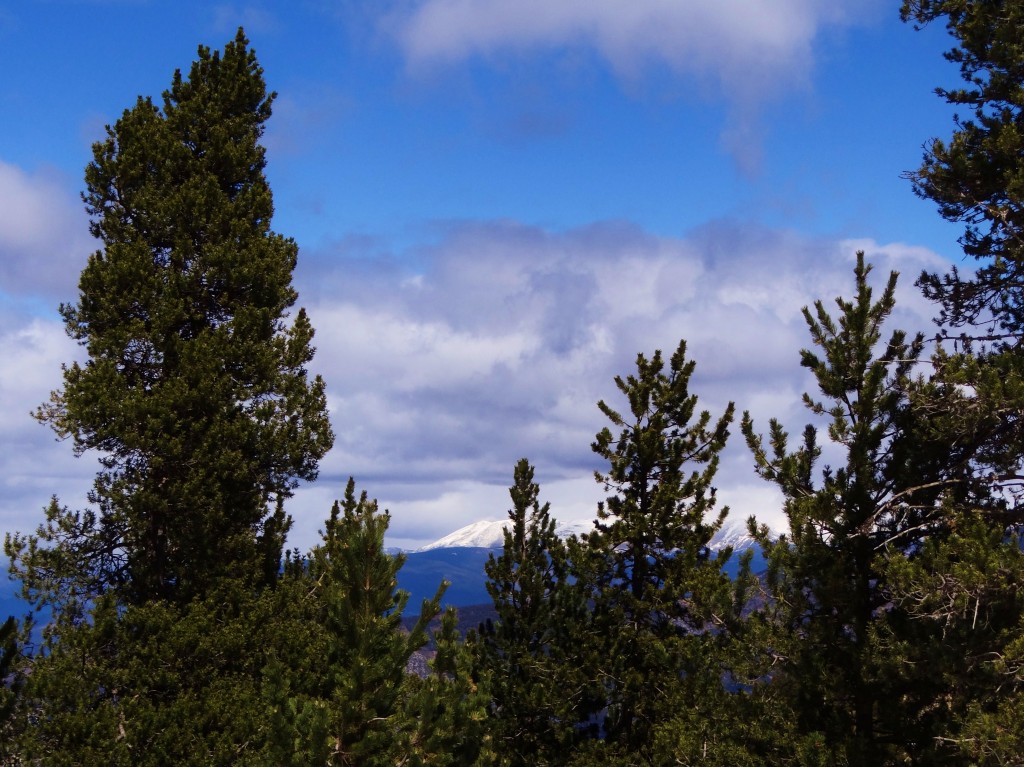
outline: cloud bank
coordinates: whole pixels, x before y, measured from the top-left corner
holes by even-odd
[[[9,297],[31,295],[51,298],[67,296],[76,284],[85,255],[95,247],[88,233],[81,204],[75,201],[56,174],[44,171],[31,173],[0,160],[0,292]]]
[[[308,254],[299,274],[300,291],[317,329],[317,366],[327,379],[338,444],[322,465],[324,481],[337,487],[351,474],[393,511],[393,536],[406,542],[435,538],[475,519],[500,517],[508,506],[506,491],[516,459],[530,457],[558,519],[592,516],[600,492],[591,475],[600,465],[589,448],[595,433],[605,425],[595,403],[600,399],[620,407],[613,378],[633,372],[637,353],[672,352],[682,337],[698,367],[691,388],[714,414],[734,400],[740,410],[749,408],[763,426],[774,415],[798,430],[806,420],[798,398],[809,382],[799,366],[798,350],[808,344],[801,308],[816,299],[851,294],[855,250],[866,249],[881,282],[892,268],[902,271],[901,302],[892,327],[926,328],[932,310],[911,285],[920,269],[941,267],[937,257],[925,250],[900,245],[816,240],[735,222],[720,222],[695,231],[686,239],[660,238],[623,223],[604,223],[560,233],[508,222],[450,224],[435,245],[415,253],[416,269],[383,259],[370,262],[349,250]],[[751,459],[735,435],[717,484],[738,513],[779,520],[778,500],[753,475]]]
[[[751,411],[761,426],[775,415],[796,431],[807,421],[798,398],[809,383],[798,363],[798,351],[808,343],[800,308],[818,299],[850,294],[855,250],[864,249],[875,266],[878,284],[895,268],[903,273],[894,327],[926,328],[934,311],[911,284],[921,269],[944,269],[944,263],[926,249],[896,244],[816,239],[737,221],[716,221],[680,237],[658,237],[626,222],[603,222],[560,232],[508,221],[438,223],[430,242],[398,252],[364,237],[302,253],[295,283],[317,329],[315,368],[326,380],[337,445],[321,464],[321,481],[300,490],[290,507],[296,521],[292,543],[306,548],[350,475],[392,512],[392,545],[420,546],[476,519],[501,519],[509,504],[506,490],[516,461],[525,455],[536,465],[543,496],[563,522],[592,516],[601,492],[592,475],[600,465],[589,448],[595,433],[605,425],[596,401],[622,406],[612,379],[633,372],[637,353],[671,352],[682,338],[697,366],[691,389],[714,414],[731,402]],[[45,178],[0,165],[0,194],[20,194],[21,214],[0,219],[4,292],[22,300],[4,302],[0,330],[0,412],[6,443],[0,454],[0,532],[34,529],[52,493],[71,507],[81,507],[96,467],[93,456],[74,460],[69,447],[28,416],[60,383],[60,365],[80,355],[52,310],[42,315],[38,307],[74,298],[73,285],[92,245],[75,233],[85,226],[71,196]],[[736,514],[780,520],[778,498],[753,475],[750,458],[734,430],[716,485]],[[43,216],[43,198],[53,216]]]

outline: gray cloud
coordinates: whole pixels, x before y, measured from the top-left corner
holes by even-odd
[[[0,292],[10,297],[42,297],[53,301],[67,298],[75,288],[78,276],[87,256],[96,246],[87,233],[86,218],[82,205],[56,174],[42,171],[32,174],[0,160]]]
[[[591,515],[600,491],[589,477],[598,465],[588,446],[603,423],[595,404],[602,397],[615,406],[614,375],[632,372],[637,352],[671,351],[682,337],[698,365],[693,387],[705,406],[718,413],[730,399],[753,412],[762,426],[774,415],[798,430],[807,419],[798,398],[809,382],[799,365],[798,350],[808,344],[800,308],[818,299],[850,294],[855,249],[867,250],[881,282],[892,267],[903,272],[898,323],[909,328],[926,327],[932,310],[911,285],[921,268],[939,266],[938,258],[922,248],[869,242],[832,242],[731,222],[711,224],[682,239],[660,238],[623,223],[606,223],[560,233],[506,222],[450,224],[437,244],[414,254],[418,269],[400,267],[401,258],[383,259],[379,272],[349,249],[335,259],[329,251],[306,255],[298,285],[317,329],[317,367],[327,378],[338,445],[322,465],[326,484],[338,485],[352,473],[393,512],[394,539],[409,542],[436,537],[480,517],[500,517],[508,505],[505,492],[515,460],[526,455],[536,464],[546,490],[564,504],[554,511],[562,520]],[[718,482],[723,498],[739,513],[781,519],[774,493],[755,479],[745,447],[734,437]],[[312,530],[324,508],[306,514],[304,499],[296,534]]]
[[[892,267],[903,271],[898,324],[910,328],[925,326],[932,310],[911,285],[920,269],[942,267],[928,250],[903,245],[817,240],[736,222],[717,222],[693,232],[685,239],[658,237],[625,223],[608,222],[559,233],[509,222],[445,224],[433,245],[388,255],[380,242],[355,238],[321,252],[303,252],[296,284],[317,330],[315,369],[326,377],[338,445],[323,462],[320,482],[300,490],[290,507],[296,519],[293,543],[308,547],[349,474],[393,512],[392,543],[416,546],[480,518],[501,518],[508,507],[507,488],[515,461],[524,456],[535,462],[542,491],[561,520],[591,518],[601,493],[591,474],[598,465],[589,444],[604,423],[595,403],[601,398],[620,406],[612,378],[633,371],[637,352],[671,351],[682,337],[698,366],[692,388],[706,408],[719,413],[729,400],[753,412],[762,428],[775,415],[797,431],[807,419],[798,398],[809,383],[798,364],[798,350],[808,343],[800,308],[816,299],[850,294],[854,250],[867,249],[880,283]],[[81,506],[96,467],[93,457],[79,458],[27,415],[60,383],[60,365],[80,354],[56,320],[7,308],[0,336],[0,410],[6,448],[0,455],[1,531],[33,529],[51,493],[70,506]],[[723,462],[718,483],[723,503],[776,523],[780,518],[777,496],[753,476],[749,455],[735,434]]]

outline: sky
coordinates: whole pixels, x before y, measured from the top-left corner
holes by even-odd
[[[958,84],[958,72],[941,55],[951,44],[941,26],[917,31],[899,20],[897,0],[473,0],[300,0],[228,4],[134,0],[27,0],[0,4],[0,531],[34,530],[52,494],[70,508],[85,508],[97,456],[79,456],[29,415],[61,382],[61,364],[82,357],[59,321],[57,305],[77,300],[77,276],[94,248],[80,196],[92,143],[141,95],[159,97],[177,68],[187,72],[199,44],[221,48],[243,25],[277,98],[264,140],[276,210],[273,227],[301,246],[294,283],[317,331],[312,369],[325,377],[336,441],[315,482],[301,487],[290,503],[293,545],[307,549],[349,476],[391,512],[390,545],[414,548],[476,520],[504,518],[514,463],[527,456],[556,519],[591,519],[602,493],[592,474],[603,466],[589,446],[604,422],[596,401],[622,407],[613,378],[634,371],[637,353],[672,352],[682,338],[697,366],[690,388],[716,417],[731,400],[764,431],[773,416],[798,433],[811,418],[799,401],[810,385],[798,352],[810,344],[801,307],[852,293],[855,252],[865,250],[878,286],[892,269],[902,273],[893,326],[933,333],[931,307],[912,285],[918,274],[962,263],[956,227],[943,221],[902,175],[920,164],[923,144],[952,131],[952,112],[933,89]],[[736,424],[715,484],[732,514],[783,527],[780,499],[756,474]]]

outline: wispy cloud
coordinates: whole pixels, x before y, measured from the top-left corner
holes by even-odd
[[[815,64],[815,45],[824,30],[853,23],[872,14],[877,0],[862,2],[856,10],[825,0],[668,0],[558,0],[423,0],[402,4],[385,16],[384,26],[399,43],[413,71],[449,66],[471,59],[493,60],[505,56],[529,56],[541,52],[587,49],[596,52],[624,81],[637,82],[649,71],[670,71],[712,98],[721,97],[729,107],[730,121],[723,129],[722,144],[750,171],[759,163],[758,115],[762,105],[780,95],[807,88],[811,82]]]

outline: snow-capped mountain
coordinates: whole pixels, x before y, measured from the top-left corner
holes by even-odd
[[[480,520],[457,530],[415,551],[423,552],[441,548],[471,547],[480,548],[497,548],[503,546],[503,531],[508,521],[494,520]]]
[[[471,547],[478,548],[501,548],[503,544],[503,534],[510,521],[506,520],[480,520],[457,530],[415,551],[422,552],[438,549]],[[740,551],[754,544],[747,527],[747,519],[740,517],[729,517],[712,539],[710,547],[715,552],[730,545],[735,551]],[[556,533],[564,539],[573,534],[579,535],[593,529],[593,520],[577,520],[556,525]]]
[[[729,516],[724,522],[722,527],[713,537],[709,545],[712,550],[717,551],[727,547],[732,547],[734,551],[742,551],[752,546],[756,543],[749,533],[747,517]],[[769,529],[770,537],[774,539],[779,538],[779,531]]]
[[[422,552],[444,548],[474,547],[479,548],[502,548],[504,541],[504,530],[509,524],[509,520],[483,520],[472,523],[416,550]],[[594,524],[587,519],[556,525],[556,533],[563,538],[589,531]]]
[[[409,604],[418,606],[423,599],[432,595],[443,578],[452,584],[445,596],[444,604],[462,606],[488,603],[490,598],[487,592],[484,565],[490,555],[499,555],[504,542],[503,532],[509,520],[479,520],[414,551],[406,553],[406,562],[398,576],[399,586],[413,594]],[[730,545],[737,554],[753,547],[754,553],[752,564],[755,573],[764,568],[764,558],[748,532],[746,518],[729,517],[710,543],[710,548],[716,552]],[[556,531],[563,538],[588,532],[593,529],[593,520],[578,520],[557,524]],[[722,568],[733,578],[739,567],[739,556],[733,556]]]

